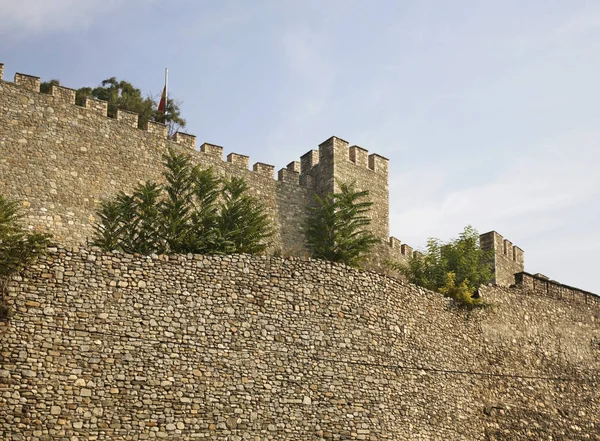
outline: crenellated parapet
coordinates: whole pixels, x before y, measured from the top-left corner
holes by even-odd
[[[283,168],[278,171],[278,180],[284,182],[295,184],[300,184],[300,170],[301,166],[299,161],[294,161],[288,164],[286,168]]]
[[[345,182],[351,179],[367,183],[377,183],[374,189],[377,193],[377,187],[387,188],[388,160],[382,156],[375,154],[369,154],[368,150],[356,145],[350,146],[347,141],[334,136],[321,143],[317,150],[311,150],[301,157],[301,161],[296,161],[279,170],[275,179],[282,183],[302,186],[321,194],[337,190],[336,181]],[[64,86],[52,85],[49,94],[42,94],[52,96],[55,104],[68,105],[86,109],[91,113],[107,118],[136,130],[148,133],[162,140],[170,139],[167,125],[151,120],[145,128],[138,128],[139,115],[119,108],[113,118],[108,115],[108,102],[87,97],[81,107],[75,103],[76,90]],[[274,166],[257,161],[250,170],[250,157],[237,153],[229,153],[225,162],[233,166],[246,169],[264,177],[274,177]],[[41,81],[39,77],[16,72],[13,84],[27,91],[39,93]],[[196,150],[196,135],[179,132],[173,135],[170,140],[179,145]],[[200,153],[212,158],[223,160],[223,147],[204,142],[200,147]],[[377,216],[376,222],[382,223],[381,232],[387,232],[387,220],[382,222],[382,216]],[[0,63],[0,81],[3,81],[4,65]],[[367,176],[361,178],[361,172],[368,172]],[[377,195],[378,202],[382,202],[381,195]],[[387,197],[383,207],[387,207]],[[354,170],[345,170],[349,167]]]
[[[260,199],[273,223],[274,234],[272,248],[287,253],[304,253],[304,228],[307,208],[312,200],[312,187],[302,186],[300,180],[300,162],[293,162],[275,177],[275,166],[261,161],[253,161],[245,154],[225,152],[222,146],[206,142],[198,143],[195,135],[179,131],[171,135],[168,126],[156,121],[148,122],[145,127],[139,127],[139,115],[122,109],[108,115],[108,102],[89,97],[76,103],[76,89],[52,84],[47,92],[40,93],[40,77],[16,73],[13,82],[4,81],[4,65],[0,64],[0,152],[0,193],[23,202],[27,208],[27,227],[44,229],[53,233],[58,242],[70,245],[86,244],[92,234],[98,203],[122,191],[129,192],[141,181],[162,181],[163,155],[170,149],[187,154],[195,164],[203,168],[212,167],[218,176],[237,176],[245,178],[250,192]]]
[[[536,294],[565,301],[589,305],[596,305],[600,306],[600,296],[594,294],[588,291],[566,285],[550,279],[540,274],[530,274],[526,272],[519,272],[514,275],[516,286]]]
[[[493,282],[499,285],[505,286],[509,286],[515,283],[514,274],[524,271],[524,251],[495,231],[491,231],[480,236],[480,244],[482,249],[493,251]]]
[[[407,259],[413,257],[414,253],[415,253],[413,247],[403,243],[398,239],[394,237],[389,237],[389,247],[393,250],[392,255],[397,257],[401,259]]]
[[[90,112],[103,117],[113,119],[119,123],[140,131],[149,133],[163,140],[169,139],[168,128],[167,125],[154,121],[150,121],[145,128],[139,129],[138,124],[139,117],[136,113],[121,109],[118,109],[114,118],[110,118],[108,114],[108,102],[88,97],[84,100],[82,106],[77,106],[75,99],[77,90],[57,85],[51,85],[50,91],[48,95],[52,96],[55,104],[70,105],[86,109]],[[237,153],[230,153],[224,162],[256,173],[259,176],[274,178],[274,166],[261,162],[256,162],[250,170],[249,165],[251,160],[248,156]],[[33,92],[40,93],[41,79],[36,76],[19,73],[15,73],[13,84],[25,90]],[[170,139],[174,143],[196,151],[196,136],[189,133],[177,132]],[[200,148],[200,152],[211,158],[223,160],[223,147],[208,143],[203,143]],[[281,183],[300,185],[300,179],[294,179],[293,169],[291,173],[279,173],[277,178]],[[4,81],[4,64],[0,64],[0,81]],[[299,168],[295,171],[299,174]]]
[[[340,183],[354,183],[359,190],[368,190],[373,206],[371,211],[373,232],[387,242],[389,235],[389,199],[388,176],[388,159],[378,154],[369,154],[367,149],[355,145],[351,146],[348,142],[336,136],[332,136],[320,144],[317,149],[313,149],[302,155],[299,162],[290,163],[287,168],[280,170],[278,174],[281,180],[295,182],[297,177],[300,185],[307,187],[322,197],[329,193],[338,192]]]

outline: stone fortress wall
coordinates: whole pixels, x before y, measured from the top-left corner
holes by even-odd
[[[481,293],[494,307],[467,313],[440,295],[376,273],[303,258],[282,259],[264,256],[174,256],[137,257],[119,253],[102,253],[84,248],[56,248],[9,284],[8,301],[15,314],[9,323],[0,323],[0,438],[4,440],[150,440],[154,439],[293,440],[542,440],[599,440],[600,302],[596,296],[523,271],[523,251],[494,231],[481,236],[481,245],[494,250],[495,286],[481,288]],[[390,257],[401,258],[412,255],[413,249],[394,238],[389,238],[387,160],[334,136],[280,171],[274,181],[272,165],[257,163],[249,170],[249,157],[231,152],[223,162],[223,147],[204,143],[197,152],[195,136],[179,133],[170,141],[162,124],[150,123],[146,131],[137,129],[137,115],[119,111],[115,120],[106,116],[106,103],[88,99],[83,107],[74,105],[74,90],[54,86],[50,95],[39,93],[40,78],[17,74],[14,83],[0,81],[0,192],[25,202],[31,227],[49,229],[64,246],[86,244],[98,201],[134,187],[139,181],[160,179],[161,156],[169,147],[189,154],[194,160],[225,175],[244,176],[266,206],[277,229],[274,246],[291,255],[303,254],[303,223],[314,193],[322,195],[336,190],[336,180],[355,179],[359,188],[368,188],[374,200],[373,229],[386,243],[378,250],[375,267]]]
[[[107,103],[88,98],[83,106],[75,106],[75,90],[53,85],[50,94],[40,94],[40,78],[17,73],[13,83],[3,81],[3,64],[0,67],[0,192],[24,202],[28,208],[27,221],[32,228],[45,228],[53,233],[60,243],[75,245],[85,244],[91,234],[98,202],[121,191],[129,192],[139,181],[161,180],[162,156],[169,148],[189,154],[196,163],[213,168],[222,175],[244,176],[255,195],[264,203],[275,227],[272,250],[281,250],[285,254],[304,254],[304,226],[306,219],[306,207],[312,203],[314,193],[324,195],[336,189],[336,182],[357,182],[358,188],[368,188],[373,202],[373,230],[383,242],[376,252],[375,267],[382,270],[382,263],[389,259],[402,259],[412,254],[412,248],[401,245],[397,239],[389,237],[388,160],[337,138],[333,137],[278,172],[277,180],[273,180],[274,166],[258,162],[249,171],[249,156],[231,152],[223,162],[223,147],[204,142],[196,151],[196,136],[177,132],[172,139],[168,139],[166,125],[150,122],[145,130],[137,129],[137,114],[119,110],[115,118],[107,118]]]
[[[585,302],[549,295],[544,288],[519,285],[513,288],[485,287],[481,295],[494,306],[469,313],[440,295],[373,272],[355,270],[342,265],[300,258],[285,259],[262,256],[135,256],[78,249],[51,249],[49,254],[10,283],[8,301],[15,313],[10,323],[0,324],[0,437],[3,441],[42,440],[366,440],[425,441],[452,440],[548,440],[563,441],[600,440],[600,298],[592,296]]]

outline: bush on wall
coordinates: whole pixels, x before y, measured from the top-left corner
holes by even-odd
[[[4,297],[6,293],[7,285],[9,278],[20,271],[34,260],[38,256],[44,252],[50,239],[48,234],[36,232],[29,232],[23,226],[21,221],[24,213],[20,210],[19,202],[10,200],[0,194],[0,320],[5,320],[9,318],[10,312]]]
[[[323,198],[315,195],[315,206],[310,209],[306,232],[307,246],[311,252],[313,257],[346,264],[352,266],[359,266],[368,255],[373,245],[379,241],[368,229],[371,220],[368,214],[373,203],[368,200],[369,192],[356,190],[355,185],[339,183],[340,192],[329,194]]]
[[[271,224],[263,206],[255,197],[248,195],[248,188],[244,179],[234,177],[227,179],[216,178],[211,168],[203,170],[191,164],[189,157],[171,150],[164,156],[165,182],[162,186],[152,182],[138,185],[130,195],[121,192],[113,200],[103,201],[98,212],[99,221],[94,227],[93,244],[105,250],[119,250],[131,253],[149,254],[156,253],[187,253],[210,254],[233,253],[260,253],[265,251],[272,233]]]
[[[472,226],[466,226],[463,231],[458,237],[445,243],[435,238],[429,238],[425,252],[416,253],[406,262],[391,262],[390,267],[406,276],[409,282],[443,294],[456,300],[461,304],[469,307],[483,305],[483,301],[474,294],[478,287],[489,282],[492,277],[492,272],[493,251],[483,250],[480,245],[478,232]]]

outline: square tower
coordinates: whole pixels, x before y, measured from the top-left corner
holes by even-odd
[[[339,191],[339,183],[349,184],[355,183],[357,190],[368,190],[370,200],[373,204],[371,211],[372,220],[371,229],[376,236],[387,241],[389,236],[389,197],[388,174],[388,159],[376,154],[369,154],[367,149],[357,146],[349,146],[348,142],[340,138],[333,136],[319,145],[319,149],[311,151],[301,157],[301,183],[312,188],[315,193],[322,197],[330,193]]]

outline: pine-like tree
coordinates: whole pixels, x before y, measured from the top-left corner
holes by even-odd
[[[161,207],[162,227],[162,232],[168,250],[173,253],[182,253],[195,252],[192,225],[194,206],[194,189],[196,184],[195,179],[197,171],[190,163],[189,159],[185,155],[177,154],[171,149],[163,158],[165,167],[164,175],[166,183],[164,189],[166,193]]]
[[[368,230],[371,220],[368,214],[372,205],[368,199],[369,191],[357,191],[354,184],[339,183],[340,189],[338,193],[329,194],[323,198],[315,196],[316,204],[310,210],[306,233],[307,245],[314,257],[347,264],[353,266],[359,266],[366,257],[373,246],[379,240]]]
[[[217,221],[219,234],[224,248],[224,252],[243,253],[255,254],[263,252],[268,245],[267,240],[272,234],[269,221],[262,204],[255,198],[247,194],[247,185],[244,179],[233,177],[224,182],[222,191],[223,205]]]
[[[218,253],[225,252],[226,247],[218,226],[218,222],[220,209],[219,200],[221,181],[222,180],[215,176],[212,168],[202,170],[196,169],[194,175],[194,184],[195,208],[192,213],[191,226],[191,238],[189,242],[194,252],[202,254]]]
[[[93,244],[108,250],[116,249],[128,252],[145,254],[156,253],[259,253],[265,250],[272,232],[269,220],[258,200],[248,194],[247,183],[239,177],[223,181],[215,176],[212,168],[203,170],[192,165],[188,156],[170,151],[165,157],[165,186],[149,183],[137,186],[132,195],[120,192],[114,201],[104,201],[98,210],[99,224],[95,226]]]
[[[50,235],[44,233],[30,232],[25,229],[22,224],[23,213],[21,211],[18,202],[9,200],[0,194],[0,320],[6,320],[9,316],[9,310],[4,301],[4,296],[7,282],[10,276],[20,271],[34,260],[38,256],[44,252],[50,240]]]

